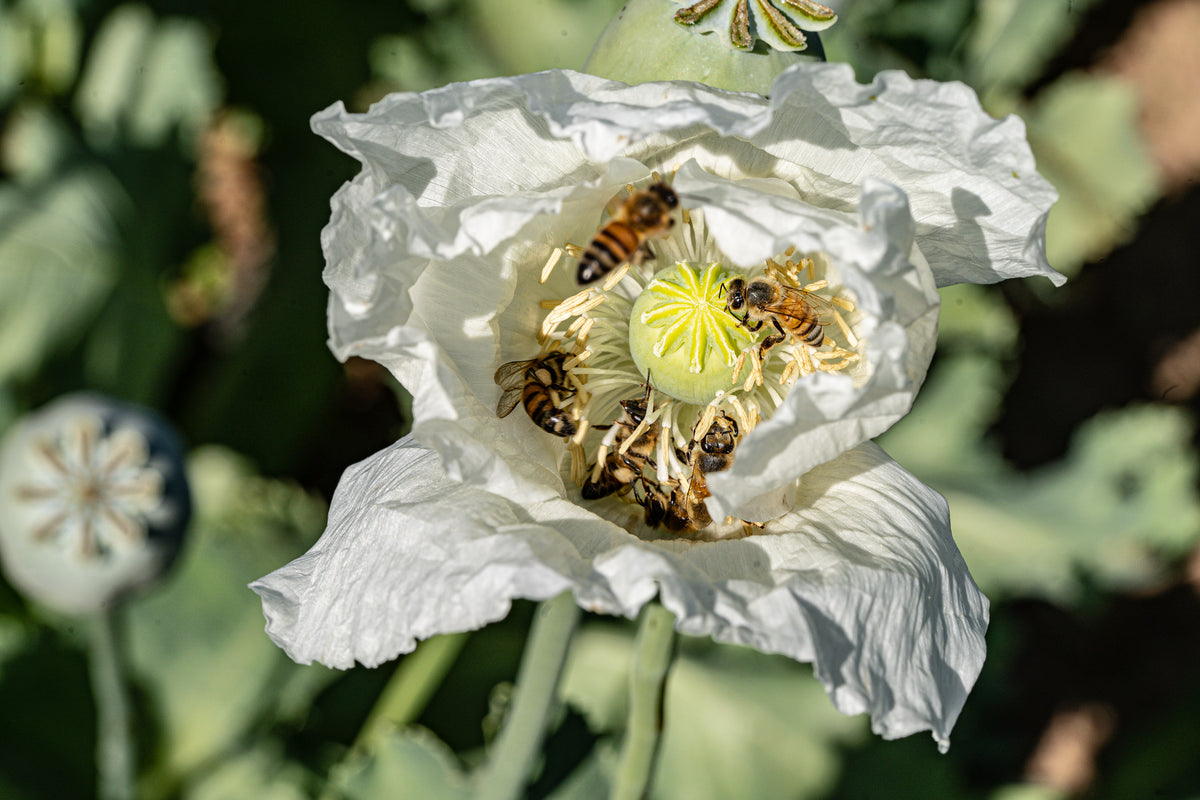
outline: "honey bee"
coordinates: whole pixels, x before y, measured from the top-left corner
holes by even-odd
[[[517,405],[518,401],[522,402],[530,418],[545,431],[564,438],[574,435],[577,429],[565,410],[558,406],[561,397],[575,394],[569,384],[564,364],[569,355],[560,351],[540,358],[503,363],[495,372],[494,381],[504,390],[498,402],[496,412],[499,418],[506,417]]]
[[[604,459],[598,473],[594,479],[590,475],[581,488],[583,499],[594,500],[608,496],[632,484],[642,477],[642,471],[645,466],[653,464],[652,456],[658,440],[659,430],[656,425],[650,426],[633,441],[623,454],[620,450],[623,444],[644,419],[647,412],[650,388],[648,384],[645,397],[621,401],[622,414],[613,424],[618,430],[614,441]]]
[[[665,236],[675,223],[670,211],[678,206],[678,198],[672,187],[660,179],[644,190],[632,193],[620,206],[606,225],[600,229],[584,251],[578,266],[578,283],[582,285],[593,282],[624,263],[640,264],[647,256],[646,242],[648,238]]]
[[[644,507],[646,523],[652,527],[659,524],[672,531],[700,530],[709,526],[713,521],[703,501],[710,496],[705,475],[728,469],[733,462],[733,454],[739,434],[737,422],[722,411],[713,421],[703,436],[690,442],[686,456],[692,470],[687,491],[677,487],[668,496],[658,487],[645,487]]]
[[[723,285],[726,292],[726,307],[731,313],[745,310],[739,319],[740,325],[755,333],[769,320],[776,330],[760,343],[759,352],[760,356],[790,336],[800,342],[815,348],[821,346],[825,340],[822,313],[832,305],[828,301],[812,292],[765,278],[759,278],[747,283],[743,278],[734,278]]]

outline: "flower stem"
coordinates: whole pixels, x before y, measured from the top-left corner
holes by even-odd
[[[519,670],[511,710],[491,752],[489,760],[478,775],[479,793],[476,800],[514,800],[521,796],[540,750],[547,723],[555,707],[559,680],[564,667],[569,644],[580,617],[573,595],[568,591],[546,602],[538,609]]]
[[[630,706],[625,735],[610,797],[614,800],[639,800],[647,795],[663,722],[663,705],[665,680],[675,653],[674,616],[659,604],[651,603],[645,606],[641,616],[630,674]]]
[[[108,606],[93,616],[89,646],[89,668],[97,715],[97,746],[96,755],[99,800],[131,800],[134,796],[134,746],[131,732],[129,702],[124,684],[116,638],[117,606]]]
[[[376,743],[391,730],[405,728],[418,717],[456,659],[468,637],[467,632],[437,636],[426,641],[399,664],[366,720],[355,742],[354,749],[366,752],[371,750]]]

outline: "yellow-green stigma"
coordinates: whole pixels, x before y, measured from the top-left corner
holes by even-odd
[[[699,267],[680,262],[655,275],[635,302],[629,320],[629,348],[640,374],[651,377],[655,389],[683,402],[699,405],[707,404],[722,391],[729,391],[736,382],[730,371],[739,353],[756,339],[726,310],[722,287],[732,276],[718,262]]]

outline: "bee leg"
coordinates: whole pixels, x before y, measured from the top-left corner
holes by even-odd
[[[763,326],[764,322],[761,320],[756,320],[753,324],[749,323],[749,312],[739,321],[741,326],[752,332],[758,332]]]
[[[759,350],[760,360],[764,358],[767,352],[786,338],[786,333],[779,324],[777,320],[772,319],[773,325],[777,332],[770,335],[761,342]]]
[[[642,242],[634,252],[630,256],[629,262],[632,267],[636,267],[647,261],[652,261],[656,259],[655,255],[648,247],[647,242]]]
[[[764,360],[768,351],[784,340],[785,336],[782,334],[772,334],[762,341],[759,348],[759,357],[760,361]]]
[[[662,502],[645,487],[645,478],[641,478],[639,482],[643,484],[643,495],[639,498],[635,484],[633,491],[635,499],[644,509],[644,520],[646,525],[651,528],[656,527],[663,522],[666,510]]]

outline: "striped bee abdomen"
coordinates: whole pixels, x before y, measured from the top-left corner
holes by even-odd
[[[618,220],[614,220],[600,230],[587,247],[579,263],[578,280],[581,284],[593,282],[630,259],[641,245],[642,237],[628,224]]]

